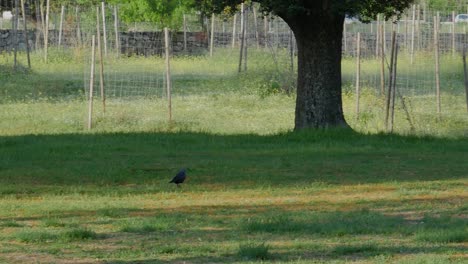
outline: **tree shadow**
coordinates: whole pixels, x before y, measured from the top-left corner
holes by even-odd
[[[436,180],[455,180],[465,178],[468,165],[465,161],[468,139],[445,139],[425,137],[407,137],[392,135],[364,135],[344,130],[318,130],[269,136],[247,135],[219,135],[183,132],[177,133],[128,133],[106,134],[35,135],[0,137],[0,182],[3,186],[0,190],[1,194],[33,193],[44,192],[61,192],[75,186],[78,191],[92,191],[93,187],[117,186],[122,188],[122,192],[161,191],[157,186],[171,178],[173,173],[184,166],[191,168],[191,185],[211,187],[216,185],[221,188],[255,188],[261,186],[298,186],[316,183],[347,185],[370,183],[431,181]],[[154,186],[153,191],[149,188],[132,188],[133,185]]]

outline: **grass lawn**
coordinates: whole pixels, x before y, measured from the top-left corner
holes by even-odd
[[[357,134],[353,132],[332,130],[282,134],[270,136],[246,135],[219,135],[200,133],[129,133],[7,136],[0,139],[0,261],[8,263],[174,263],[253,262],[257,261],[307,263],[313,262],[402,263],[461,263],[465,261],[468,238],[467,213],[468,140]],[[188,167],[189,179],[180,190],[168,182],[180,167]]]
[[[51,50],[51,63],[44,65],[36,53],[33,72],[17,73],[0,67],[0,225],[0,263],[278,263],[466,263],[468,240],[468,125],[459,62],[442,66],[442,113],[437,117],[431,68],[412,67],[403,63],[401,68],[408,78],[402,90],[407,109],[403,109],[398,97],[395,117],[395,135],[382,135],[385,103],[372,84],[363,83],[359,119],[355,112],[355,96],[353,92],[354,59],[345,58],[343,105],[347,121],[356,132],[337,130],[292,132],[295,98],[283,92],[294,83],[286,63],[271,63],[271,54],[257,54],[247,72],[238,76],[232,54],[211,59],[200,57],[175,58],[173,62],[174,74],[173,123],[168,124],[161,58],[128,58],[108,63],[107,83],[110,87],[106,114],[102,111],[98,95],[95,102],[92,132],[86,130],[87,105],[83,88],[83,69],[87,54],[79,50],[73,55]],[[187,166],[189,178],[180,189],[168,183],[178,170]],[[363,75],[370,80],[378,75],[378,62],[363,61]]]

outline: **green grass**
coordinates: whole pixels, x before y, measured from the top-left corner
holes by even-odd
[[[427,263],[462,263],[466,238],[466,181],[468,166],[466,162],[467,138],[444,138],[386,135],[365,135],[339,129],[263,136],[255,135],[217,135],[205,133],[134,133],[31,135],[0,137],[0,221],[0,259],[10,264],[20,257],[24,261],[40,254],[40,259],[47,262],[78,261],[123,263],[128,262],[185,262],[189,263],[270,261],[299,263],[322,262],[345,263],[351,259],[359,263]],[[167,183],[180,167],[188,167],[189,180],[180,189]]]
[[[325,130],[292,132],[295,98],[280,91],[292,81],[270,63],[265,63],[268,54],[253,54],[259,58],[248,73],[240,75],[229,73],[235,67],[228,52],[219,61],[202,58],[175,58],[173,122],[168,124],[166,102],[161,94],[123,98],[109,97],[105,114],[97,97],[94,106],[93,131],[85,130],[87,107],[81,87],[83,65],[69,63],[77,58],[85,62],[86,52],[78,49],[73,56],[50,50],[53,62],[48,65],[38,64],[31,72],[21,73],[7,72],[1,76],[0,147],[0,262],[9,263],[43,262],[48,263],[315,263],[462,263],[466,259],[467,225],[466,195],[468,170],[468,122],[463,95],[458,87],[460,76],[449,67],[443,68],[444,80],[451,79],[450,88],[443,91],[441,118],[435,114],[436,105],[432,94],[424,90],[405,97],[413,127],[409,123],[401,105],[397,105],[394,134],[384,134],[384,99],[368,85],[363,89],[359,120],[355,113],[355,97],[351,87],[345,86],[343,98],[346,118],[354,130]],[[113,62],[115,76],[146,77],[152,71],[161,72],[160,58],[132,58]],[[188,167],[188,181],[179,189],[168,182],[181,167]],[[344,61],[345,83],[347,74],[353,70],[353,59]],[[364,73],[376,69],[375,61],[365,61],[363,67]],[[424,69],[417,78],[431,73]],[[410,74],[414,73],[410,67],[402,66]]]

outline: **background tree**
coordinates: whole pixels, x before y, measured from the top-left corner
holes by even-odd
[[[343,26],[345,15],[358,16],[365,22],[376,17],[379,13],[384,14],[386,18],[400,15],[414,0],[317,0],[313,1],[299,0],[254,0],[262,6],[263,12],[276,14],[286,22],[294,33],[297,41],[298,51],[298,74],[295,125],[296,130],[306,128],[348,127],[343,114],[342,105],[341,71],[342,41]],[[204,10],[220,13],[228,8],[235,10],[236,6],[243,2],[242,0],[195,0]]]

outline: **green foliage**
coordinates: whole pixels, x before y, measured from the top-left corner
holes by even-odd
[[[344,16],[346,14],[353,16],[358,16],[363,20],[368,20],[377,16],[377,14],[382,13],[388,18],[395,15],[399,15],[415,0],[393,0],[389,1],[377,0],[353,1],[342,1],[338,0],[328,1],[323,0],[319,1],[300,1],[278,0],[253,0],[261,5],[263,11],[267,13],[275,13],[287,21],[296,21],[299,16],[308,15],[321,15],[325,12],[326,13]],[[235,10],[239,4],[246,1],[238,0],[195,0],[198,4],[207,11],[221,13],[227,9]]]

